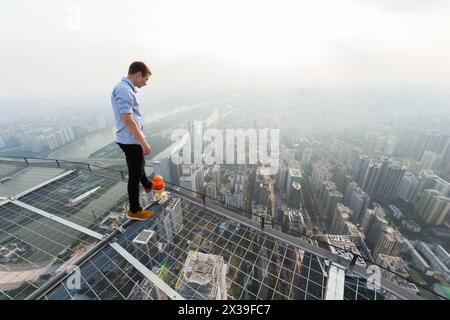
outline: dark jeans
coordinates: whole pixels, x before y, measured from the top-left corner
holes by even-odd
[[[127,190],[128,188],[129,204],[130,210],[135,213],[142,209],[139,203],[139,183],[141,183],[144,188],[151,188],[152,182],[148,178],[145,172],[145,162],[142,147],[138,144],[123,144],[117,143],[124,152],[125,153],[129,176]]]

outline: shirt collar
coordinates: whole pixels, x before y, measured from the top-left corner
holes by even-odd
[[[134,93],[137,93],[137,91],[136,87],[131,80],[130,81],[127,77],[123,77],[122,80],[123,81],[127,83],[132,89]]]

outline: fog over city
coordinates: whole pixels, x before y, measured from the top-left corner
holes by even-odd
[[[249,89],[275,90],[299,86],[308,89],[387,89],[401,87],[413,92],[418,89],[437,90],[436,95],[443,95],[450,84],[450,40],[447,33],[450,26],[450,4],[446,1],[328,1],[209,1],[205,0],[183,1],[66,1],[46,0],[37,2],[21,1],[5,3],[0,14],[2,24],[6,27],[1,28],[2,52],[1,66],[4,75],[1,81],[2,99],[35,98],[61,100],[72,99],[102,101],[118,78],[124,74],[129,61],[140,59],[148,62],[154,71],[149,90],[143,90],[142,97],[175,93],[230,92]]]

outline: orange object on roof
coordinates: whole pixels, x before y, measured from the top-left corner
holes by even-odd
[[[165,188],[165,184],[162,176],[158,175],[157,175],[153,177],[153,186],[154,190],[158,190],[156,191],[163,190]]]

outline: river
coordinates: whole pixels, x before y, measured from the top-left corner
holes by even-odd
[[[109,127],[94,131],[83,137],[77,139],[65,146],[48,155],[48,158],[57,159],[87,159],[91,154],[109,144],[115,140],[115,135],[116,127]],[[148,124],[155,121],[179,113],[204,106],[208,103],[201,103],[189,106],[180,107],[168,112],[163,112],[153,113],[149,116],[144,116],[143,124]]]

